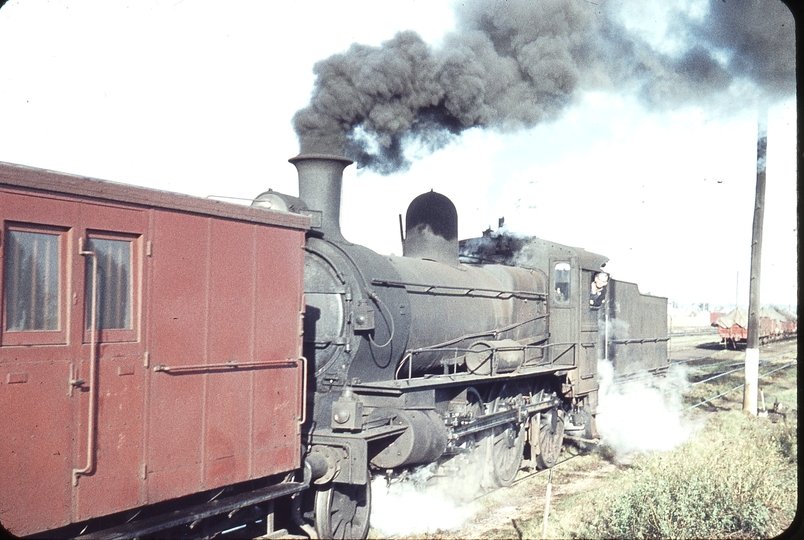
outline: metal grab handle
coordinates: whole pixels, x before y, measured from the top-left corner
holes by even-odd
[[[299,423],[300,426],[306,422],[307,414],[307,392],[306,387],[308,363],[305,357],[294,359],[275,361],[233,362],[206,364],[201,364],[178,366],[157,365],[152,368],[154,372],[161,372],[171,374],[186,374],[199,373],[209,371],[237,371],[247,369],[280,368],[295,366],[301,366],[301,407],[302,411]],[[76,381],[75,383],[84,381]]]
[[[286,360],[270,361],[236,362],[235,361],[220,363],[183,365],[176,366],[156,365],[152,368],[154,372],[161,372],[175,374],[196,373],[210,371],[234,371],[247,369],[276,368],[288,367],[297,365],[297,360],[291,359]]]
[[[73,479],[73,486],[78,486],[78,476],[90,474],[95,469],[96,440],[95,436],[96,424],[97,380],[97,344],[98,340],[97,317],[97,305],[98,271],[97,256],[95,252],[84,250],[83,238],[79,238],[79,255],[92,257],[92,296],[90,320],[91,329],[90,350],[89,404],[87,441],[87,457],[86,466],[82,469],[73,469],[72,473]]]
[[[297,361],[301,363],[302,369],[301,393],[302,407],[302,415],[298,424],[301,428],[306,422],[307,416],[307,376],[308,362],[306,358],[302,356]]]

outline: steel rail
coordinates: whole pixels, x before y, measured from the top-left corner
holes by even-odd
[[[724,396],[734,391],[744,387],[746,384],[742,384],[718,395],[686,408],[681,410],[680,412],[684,412],[698,407],[702,405]],[[762,378],[767,376],[778,371],[788,368],[792,366],[797,365],[797,360],[786,365],[776,369],[770,371],[759,376],[758,378]]]
[[[730,367],[736,365],[740,366],[734,369],[714,375],[706,379],[692,383],[691,382],[691,386],[693,386],[714,380],[723,376],[736,372],[740,371],[744,369],[744,362],[743,363],[731,364],[726,367]],[[763,364],[768,363],[769,359],[761,360],[760,359],[759,364]]]

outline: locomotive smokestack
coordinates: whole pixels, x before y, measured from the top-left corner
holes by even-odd
[[[288,159],[297,169],[299,177],[299,198],[306,203],[312,219],[312,230],[320,233],[330,240],[338,240],[345,241],[342,235],[339,222],[343,171],[353,161],[339,156],[319,154],[307,154]]]

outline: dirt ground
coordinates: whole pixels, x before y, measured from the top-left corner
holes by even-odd
[[[460,529],[449,531],[439,531],[423,536],[427,538],[457,539],[478,538],[533,538],[533,530],[524,530],[522,524],[535,519],[541,524],[544,516],[549,472],[545,471],[534,474],[521,471],[519,479],[509,488],[496,491],[483,497],[480,501],[483,507],[470,522]],[[591,460],[574,457],[556,465],[553,469],[551,492],[551,510],[569,496],[606,485],[609,476],[617,470],[617,465],[597,458]]]
[[[476,501],[478,510],[461,528],[450,530],[438,530],[396,537],[401,538],[456,539],[475,538],[540,538],[548,487],[549,471],[534,472],[523,468],[512,486],[487,494]],[[618,464],[608,459],[600,452],[583,452],[566,443],[561,460],[553,469],[551,490],[549,522],[560,518],[562,504],[574,495],[587,491],[605,488],[619,468],[627,466],[621,458]],[[723,351],[718,335],[688,336],[670,339],[670,358],[677,361],[705,357],[713,354],[717,357],[724,354],[729,357],[743,355],[740,351]],[[787,351],[787,355],[795,355],[795,341],[771,344],[763,348],[762,358]]]
[[[446,539],[453,540],[475,538],[541,538],[541,529],[533,531],[533,525],[526,527],[522,525],[534,520],[542,526],[548,489],[549,471],[534,472],[523,469],[512,486],[489,493],[477,500],[480,508],[461,528],[445,531],[441,530],[401,537],[406,538]],[[574,495],[605,486],[611,475],[615,473],[620,465],[605,460],[598,455],[579,455],[578,451],[570,447],[565,452],[560,463],[553,468],[552,483],[550,490],[550,511],[554,512],[564,500]],[[548,522],[556,517],[548,514]]]

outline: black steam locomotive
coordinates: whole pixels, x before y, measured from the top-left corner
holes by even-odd
[[[541,469],[554,466],[566,436],[583,440],[596,437],[595,420],[598,402],[598,360],[610,360],[618,377],[668,368],[666,299],[640,294],[635,284],[607,279],[604,256],[541,240],[492,233],[458,242],[456,209],[448,198],[432,191],[416,198],[407,209],[403,256],[384,256],[344,240],[339,225],[342,173],[350,160],[328,155],[302,155],[290,160],[299,171],[299,198],[268,191],[255,200],[254,205],[309,215],[313,224],[306,241],[305,282],[304,355],[309,363],[308,422],[304,430],[307,472],[313,486],[305,507],[321,537],[365,537],[369,528],[371,472],[395,475],[417,465],[437,463],[443,476],[457,475],[481,490],[510,485],[526,457]]]

